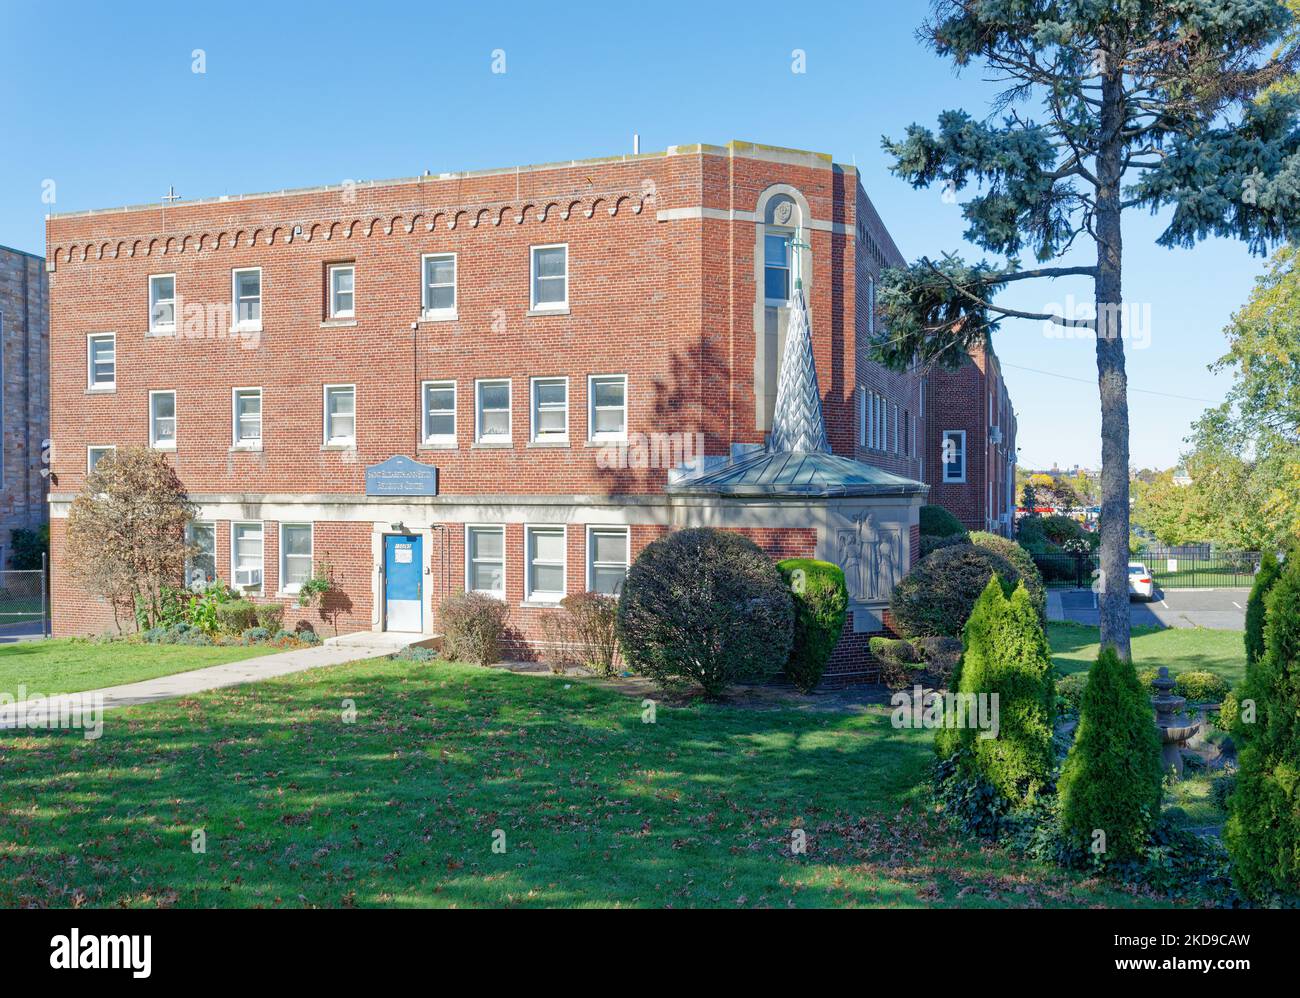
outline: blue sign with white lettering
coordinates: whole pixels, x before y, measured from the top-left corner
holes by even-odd
[[[405,456],[397,455],[379,464],[367,467],[365,474],[365,493],[370,496],[436,496],[438,492],[438,476],[436,467],[419,463]]]

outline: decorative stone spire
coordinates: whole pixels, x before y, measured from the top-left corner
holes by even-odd
[[[799,274],[802,244],[797,234],[791,246],[795,271],[794,288],[786,337],[778,378],[774,418],[768,444],[769,451],[800,453],[831,452],[825,428],[812,346],[809,314]]]

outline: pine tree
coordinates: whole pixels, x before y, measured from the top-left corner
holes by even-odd
[[[1264,654],[1265,599],[1281,575],[1281,567],[1273,552],[1265,552],[1262,557],[1260,566],[1254,580],[1247,604],[1244,635],[1247,673],[1248,677],[1252,667]]]
[[[977,63],[1006,88],[987,115],[945,110],[935,130],[913,123],[901,139],[884,141],[894,172],[919,188],[937,185],[954,201],[974,184],[980,190],[962,202],[966,239],[994,258],[968,263],[954,254],[927,257],[882,275],[879,301],[886,318],[876,356],[902,371],[920,362],[959,365],[1006,319],[1026,319],[1065,335],[1095,335],[1101,421],[1101,642],[1130,659],[1127,573],[1129,534],[1129,426],[1124,338],[1138,332],[1124,313],[1122,220],[1126,215],[1166,211],[1166,228],[1157,241],[1165,247],[1189,247],[1212,235],[1244,240],[1255,253],[1300,235],[1300,96],[1272,90],[1300,67],[1300,45],[1286,0],[1132,0],[1084,3],[1076,0],[936,0],[920,35],[960,69]],[[1013,282],[1087,279],[1095,295],[1095,312],[1074,315],[1062,310],[1026,311],[993,302]],[[1091,243],[1096,262],[1062,259]]]
[[[1139,682],[1131,664],[1121,661],[1113,648],[1104,647],[1090,670],[1083,696],[1075,741],[1063,766],[1059,787],[1063,828],[1068,840],[1077,847],[1093,850],[1106,859],[1130,858],[1144,842],[1159,813],[1163,780],[1159,739],[1148,695]]]
[[[1225,830],[1225,843],[1233,859],[1237,881],[1247,895],[1259,897],[1271,890],[1300,895],[1300,560],[1292,558],[1265,601],[1264,653],[1256,663],[1250,689],[1257,700],[1257,719],[1252,736],[1240,754],[1236,788],[1230,800],[1230,815]]]

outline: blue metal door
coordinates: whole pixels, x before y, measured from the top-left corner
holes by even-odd
[[[423,572],[422,537],[410,535],[385,535],[384,542],[385,602],[385,629],[391,631],[421,633],[423,629]]]

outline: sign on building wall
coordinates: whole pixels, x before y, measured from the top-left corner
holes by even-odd
[[[438,492],[438,475],[436,467],[419,463],[405,456],[396,455],[379,464],[367,467],[365,474],[365,493],[369,496],[436,496]]]

